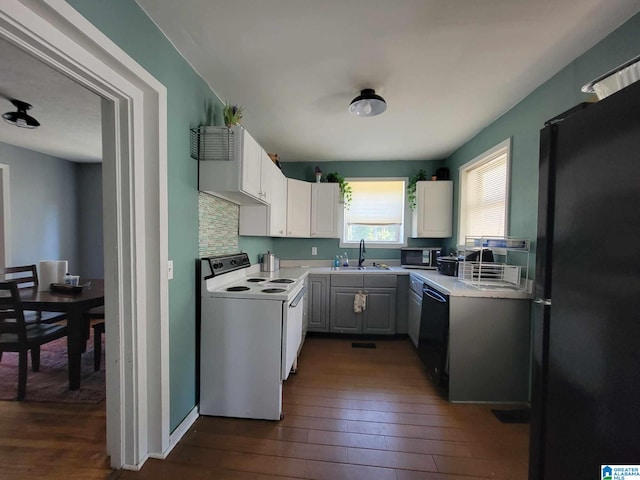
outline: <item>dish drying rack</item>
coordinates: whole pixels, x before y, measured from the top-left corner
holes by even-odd
[[[530,240],[526,238],[490,236],[466,236],[465,241],[463,258],[459,266],[458,278],[463,282],[474,287],[482,289],[490,289],[503,288],[519,290],[526,290],[528,286],[529,257],[530,253]],[[483,261],[483,255],[478,255],[478,261],[467,261],[467,256],[481,249],[490,249],[493,254],[494,262]]]

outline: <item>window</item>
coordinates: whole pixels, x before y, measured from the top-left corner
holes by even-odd
[[[509,178],[510,154],[510,138],[464,165],[460,167],[460,208],[458,236],[459,244],[465,244],[465,236],[507,236],[508,228]]]
[[[406,242],[404,233],[405,205],[405,191],[406,179],[358,179],[346,179],[352,189],[352,200],[349,208],[344,210],[344,225],[341,246],[357,246],[361,239],[365,240],[367,246],[404,246]]]

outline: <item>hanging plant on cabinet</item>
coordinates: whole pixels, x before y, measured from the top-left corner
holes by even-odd
[[[352,189],[348,182],[346,182],[345,178],[341,176],[336,172],[332,172],[334,173],[329,173],[326,177],[327,183],[338,183],[341,197],[344,203],[346,209],[348,209],[352,198]]]
[[[416,183],[419,181],[424,181],[428,179],[426,172],[421,168],[416,174],[409,178],[409,182],[407,188],[408,199],[411,210],[415,210],[416,204]]]

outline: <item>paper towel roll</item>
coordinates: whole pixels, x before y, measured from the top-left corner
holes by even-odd
[[[57,283],[57,261],[53,261],[40,261],[39,266],[39,273],[38,271],[39,282],[38,291],[50,291],[50,283]]]
[[[68,272],[68,261],[60,261],[60,260],[56,262],[56,278],[55,283],[64,283],[64,278],[65,276]]]

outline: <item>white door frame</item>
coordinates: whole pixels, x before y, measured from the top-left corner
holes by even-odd
[[[11,223],[10,218],[10,167],[6,164],[0,164],[0,237],[0,241],[2,245],[0,248],[0,266],[4,267],[12,265],[11,258],[10,240],[11,236],[10,227]]]
[[[0,9],[0,36],[102,97],[103,117],[103,205],[106,312],[107,447],[112,467],[138,469],[149,456],[162,457],[170,450],[169,414],[168,279],[167,114],[165,87],[63,0],[3,0]]]

